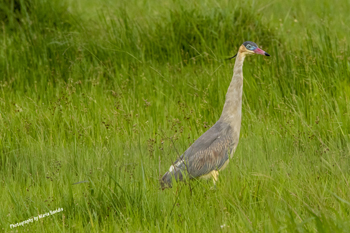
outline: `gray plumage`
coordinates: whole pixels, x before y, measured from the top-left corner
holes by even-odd
[[[169,184],[171,183],[172,176],[174,176],[176,180],[183,180],[184,171],[188,172],[191,178],[195,178],[200,177],[209,173],[213,170],[220,170],[228,159],[233,149],[234,143],[231,136],[232,132],[232,128],[227,124],[219,121],[207,131],[190,146],[178,160],[175,161],[173,165],[173,170],[165,174],[162,179],[164,183]]]
[[[233,77],[227,92],[224,107],[220,119],[207,131],[194,142],[170,167],[169,171],[165,173],[161,180],[161,184],[162,188],[171,187],[173,178],[178,181],[182,181],[186,173],[191,179],[196,178],[207,178],[212,177],[215,185],[218,175],[218,171],[224,169],[233,155],[238,143],[241,124],[242,94],[243,88],[243,78],[242,69],[244,60],[247,55],[256,53],[270,56],[265,52],[258,48],[256,44],[248,41],[243,43],[239,49],[235,64]]]

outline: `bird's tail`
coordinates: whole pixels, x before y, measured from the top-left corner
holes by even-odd
[[[160,180],[161,189],[163,190],[167,188],[171,188],[172,186],[172,176],[175,175],[168,172],[166,172]]]
[[[181,170],[173,171],[175,170],[171,171],[169,171],[164,174],[160,181],[161,188],[164,189],[173,187],[172,186],[172,182],[174,178],[177,181],[182,181],[183,179],[183,175]]]

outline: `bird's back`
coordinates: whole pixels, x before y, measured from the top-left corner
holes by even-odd
[[[163,186],[166,185],[171,185],[172,176],[177,180],[182,180],[186,172],[190,178],[197,178],[206,175],[214,170],[220,170],[227,161],[232,153],[234,146],[237,142],[234,141],[233,130],[229,123],[219,121],[202,135],[190,146],[178,160],[174,162],[167,173],[163,176],[161,181]]]

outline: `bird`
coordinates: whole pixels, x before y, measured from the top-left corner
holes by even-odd
[[[195,141],[170,167],[160,180],[161,189],[171,188],[173,180],[179,181],[183,181],[187,176],[191,179],[208,179],[213,178],[214,188],[218,179],[219,171],[221,171],[226,167],[233,155],[238,145],[241,125],[242,109],[243,75],[243,63],[247,55],[261,54],[259,55],[270,56],[268,53],[258,47],[256,43],[250,41],[246,41],[240,46],[238,51],[231,59],[236,57],[236,59],[233,71],[233,76],[227,92],[223,109],[220,117],[218,121]]]

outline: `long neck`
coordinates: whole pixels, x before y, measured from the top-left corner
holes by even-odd
[[[227,92],[226,97],[225,103],[223,109],[220,120],[224,121],[230,124],[236,128],[239,133],[241,122],[242,99],[243,85],[243,63],[245,58],[245,54],[239,52],[236,58],[233,77]]]

